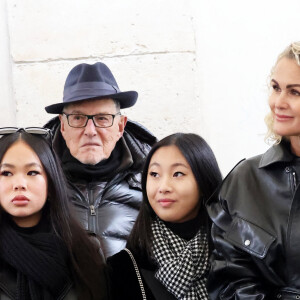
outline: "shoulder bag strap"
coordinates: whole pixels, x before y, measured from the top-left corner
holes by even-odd
[[[132,261],[137,277],[140,287],[142,295],[142,299],[145,300],[146,300],[146,295],[144,287],[140,273],[135,259],[133,255],[129,249],[128,248],[124,248],[124,249],[129,255]]]

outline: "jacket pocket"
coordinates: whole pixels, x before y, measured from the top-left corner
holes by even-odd
[[[250,222],[238,217],[235,217],[231,226],[225,235],[224,238],[239,248],[259,258],[264,258],[270,246],[276,239],[276,237],[258,226]]]

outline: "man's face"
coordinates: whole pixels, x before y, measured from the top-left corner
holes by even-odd
[[[105,159],[109,158],[117,142],[123,134],[127,120],[126,116],[116,115],[112,126],[107,128],[101,128],[95,127],[92,119],[89,119],[85,128],[73,128],[68,125],[67,117],[64,114],[59,116],[61,123],[61,133],[64,138],[72,156],[74,157],[82,163],[87,164],[94,165]],[[103,99],[99,100],[88,100],[66,106],[63,113],[70,114],[83,114],[87,115],[104,114],[115,114],[118,112],[115,104],[112,99]]]

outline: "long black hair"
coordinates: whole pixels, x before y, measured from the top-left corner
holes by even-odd
[[[71,270],[79,292],[79,299],[107,299],[106,296],[107,289],[106,284],[106,271],[104,265],[104,260],[99,251],[99,245],[95,244],[73,217],[71,204],[70,206],[66,189],[66,183],[62,169],[49,141],[41,135],[34,134],[30,134],[24,131],[17,132],[0,138],[0,162],[7,151],[16,141],[23,141],[32,148],[39,158],[46,172],[48,181],[48,187],[47,210],[44,210],[43,216],[49,220],[51,230],[64,242],[69,253],[72,266]],[[0,223],[2,222],[0,213]]]
[[[178,148],[187,161],[191,169],[201,192],[201,204],[199,217],[200,215],[202,223],[206,228],[210,238],[210,232],[211,222],[206,210],[204,203],[213,193],[221,182],[222,180],[222,176],[213,151],[204,139],[198,135],[190,133],[176,133],[162,139],[153,146],[146,159],[142,175],[142,187],[143,199],[138,217],[132,230],[127,243],[127,247],[131,249],[136,255],[147,257],[152,256],[151,248],[152,242],[152,236],[151,225],[156,215],[149,202],[146,191],[147,175],[150,161],[154,153],[161,147],[174,145]],[[209,237],[210,246],[211,242]]]

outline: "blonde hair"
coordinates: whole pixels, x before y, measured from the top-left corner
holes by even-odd
[[[279,61],[283,58],[287,58],[290,59],[295,60],[298,65],[300,66],[300,41],[298,42],[294,42],[291,44],[281,53],[279,55],[274,66],[271,71],[271,76],[273,75],[274,69]],[[278,135],[274,132],[273,127],[274,120],[272,112],[269,112],[266,116],[264,120],[267,126],[267,132],[265,136],[265,140],[269,145],[269,143],[278,144],[280,143],[283,137],[279,135]]]

